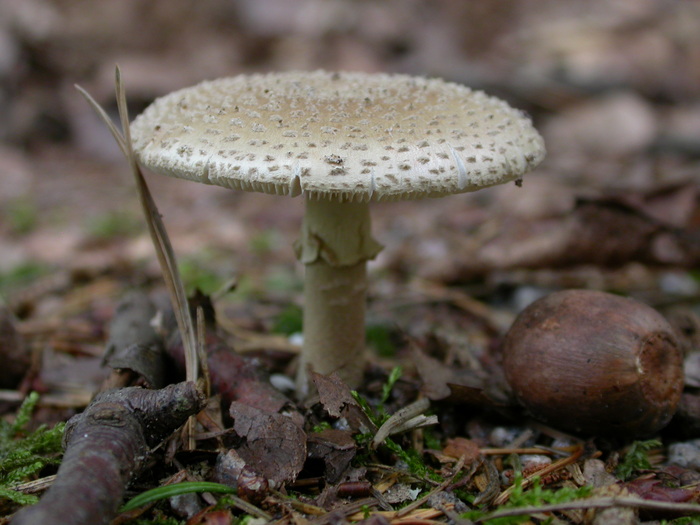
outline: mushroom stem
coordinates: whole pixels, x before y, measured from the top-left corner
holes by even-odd
[[[321,374],[336,372],[353,388],[360,384],[363,370],[365,342],[365,309],[367,282],[366,273],[366,261],[373,258],[383,248],[371,237],[370,228],[369,204],[365,202],[334,202],[330,200],[307,198],[301,238],[296,244],[298,258],[306,265],[304,290],[304,344],[297,382],[299,393],[307,392],[307,367]]]
[[[306,386],[306,374],[309,366],[316,372],[324,374],[338,372],[342,379],[352,387],[357,387],[361,381],[364,360],[365,334],[366,263],[363,261],[351,266],[334,267],[322,261],[306,265],[304,304],[304,345],[298,379],[299,387],[303,393]]]

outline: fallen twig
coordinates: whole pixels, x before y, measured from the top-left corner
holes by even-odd
[[[578,447],[578,449],[569,456],[556,461],[533,474],[524,478],[522,483],[522,487],[526,487],[533,483],[535,480],[547,475],[577,461],[582,456],[584,451],[583,447]],[[493,504],[497,506],[505,503],[509,498],[515,488],[515,484],[504,491],[494,500]]]
[[[151,324],[152,319],[156,316],[157,309],[146,293],[134,291],[121,298],[109,327],[109,338],[104,355],[103,362],[115,369],[107,382],[103,385],[103,389],[116,388],[135,385],[138,378],[149,388],[161,388],[167,384],[165,357],[162,338]]]
[[[633,497],[610,497],[606,498],[596,498],[579,500],[562,503],[537,506],[521,507],[499,510],[474,520],[478,523],[498,518],[513,516],[572,510],[603,509],[617,507],[626,507],[649,510],[660,510],[688,514],[700,514],[700,505],[692,503],[677,503],[649,500]]]
[[[64,439],[66,451],[55,481],[37,505],[23,509],[12,520],[12,525],[99,525],[109,523],[121,503],[126,485],[144,465],[151,449],[156,446],[202,407],[205,398],[192,382],[170,385],[162,390],[148,390],[135,387],[109,391],[99,394],[85,411],[68,422]]]

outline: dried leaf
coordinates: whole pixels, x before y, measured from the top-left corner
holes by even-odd
[[[312,371],[310,377],[318,392],[320,403],[329,415],[336,418],[345,417],[352,430],[364,432],[369,429],[373,429],[374,425],[368,419],[352,396],[350,388],[344,383],[335,372],[327,376],[316,373]]]
[[[312,372],[311,378],[319,394],[319,399],[326,412],[333,417],[340,418],[344,407],[352,405],[357,405],[351,394],[350,388],[343,382],[337,374],[324,375]]]
[[[463,278],[495,271],[517,268],[563,268],[587,264],[605,267],[617,267],[633,262],[659,266],[670,265],[691,268],[700,264],[700,222],[697,211],[700,207],[697,185],[690,183],[646,192],[607,195],[599,198],[580,198],[572,210],[562,215],[527,219],[510,215],[501,219],[497,229],[491,224],[483,225],[482,231],[470,237],[473,243],[462,247],[463,255],[456,257],[457,265],[452,271],[454,278]]]
[[[288,417],[283,415],[266,413],[260,410],[235,401],[230,407],[230,414],[234,421],[233,428],[237,435],[245,440],[236,450],[239,455],[260,474],[267,479],[275,486],[294,480],[302,469],[306,458],[306,436],[303,430]]]
[[[214,481],[236,488],[238,495],[252,502],[257,502],[262,500],[269,495],[269,486],[268,481],[257,472],[255,470],[253,466],[247,464],[243,458],[238,454],[236,450],[232,449],[218,455],[214,469],[213,476]]]
[[[234,400],[271,414],[286,411],[292,413],[297,423],[301,424],[302,418],[294,408],[290,399],[272,386],[266,373],[256,359],[239,355],[215,334],[210,334],[206,344],[207,360],[212,388],[214,392],[220,394],[225,407]]]
[[[491,377],[466,369],[461,369],[442,363],[419,350],[415,349],[413,353],[413,359],[419,374],[423,382],[422,391],[428,398],[435,401],[440,400],[466,405],[484,408],[488,407],[495,408],[509,405],[509,398],[506,392],[505,381],[501,378]]]
[[[671,487],[665,485],[661,479],[651,478],[653,479],[637,479],[623,484],[631,493],[635,494],[644,499],[656,501],[663,501],[675,503],[682,503],[690,501],[697,496],[697,491],[683,488]]]
[[[328,483],[335,483],[340,481],[355,455],[356,451],[356,446],[351,432],[347,431],[332,429],[328,429],[321,432],[315,433],[310,435],[307,442],[308,452],[309,459],[319,459],[323,461],[325,468],[324,475]]]

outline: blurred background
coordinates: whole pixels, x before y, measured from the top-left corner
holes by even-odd
[[[579,286],[614,289],[658,299],[660,293],[697,298],[700,153],[700,2],[665,0],[271,0],[92,0],[0,0],[0,293],[6,300],[27,302],[26,287],[48,282],[58,290],[95,275],[122,273],[128,281],[103,292],[108,295],[159,274],[128,170],[114,141],[73,87],[79,83],[114,115],[114,68],[120,64],[133,117],[156,97],[206,79],[252,72],[325,69],[394,72],[440,77],[489,92],[530,113],[547,142],[548,158],[519,188],[512,185],[434,201],[374,205],[375,236],[387,247],[372,265],[375,297],[393,293],[393,284],[419,277],[441,285],[462,285],[470,295],[510,301],[516,310],[544,289]],[[301,220],[301,200],[240,193],[149,175],[148,179],[189,282],[210,290],[235,276],[239,293],[278,293],[297,301],[301,272],[290,250]]]

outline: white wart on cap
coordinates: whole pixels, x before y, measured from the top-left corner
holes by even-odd
[[[323,72],[319,71],[240,76],[210,81],[161,97],[133,122],[131,129],[137,156],[143,165],[159,173],[236,189],[286,195],[305,194],[349,200],[397,200],[439,196],[470,191],[516,179],[537,165],[544,156],[543,141],[527,117],[502,101],[466,87],[436,79],[419,78],[403,75]]]
[[[296,254],[306,267],[304,289],[304,340],[298,384],[301,393],[305,392],[307,367],[324,374],[338,372],[352,388],[360,383],[363,368],[366,289],[366,263],[382,249],[370,234],[369,202],[376,200],[408,200],[473,191],[519,178],[542,160],[545,153],[543,140],[523,113],[492,97],[453,83],[401,75],[318,72],[239,76],[207,82],[161,97],[136,118],[131,127],[135,153],[140,163],[154,172],[240,190],[306,197],[306,210]]]

